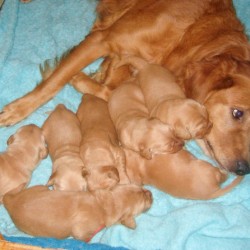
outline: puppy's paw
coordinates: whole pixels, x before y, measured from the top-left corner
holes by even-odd
[[[188,100],[188,98],[185,102],[186,104],[183,109],[183,115],[179,117],[178,118],[175,124],[175,129],[176,135],[180,138],[184,140],[196,139],[200,139],[204,137],[205,135],[209,133],[212,127],[212,124],[209,119],[208,113],[205,107],[197,102],[193,100]]]
[[[187,123],[187,129],[188,129],[191,136],[190,140],[191,139],[200,139],[204,137],[205,135],[209,133],[212,127],[212,124],[209,119],[208,113],[205,107],[206,106],[204,106],[197,103],[193,107],[194,110],[192,112],[193,116],[191,118],[189,123]]]
[[[205,135],[209,133],[212,127],[212,124],[208,119],[200,117],[202,118],[195,123],[194,124],[194,129],[189,131],[192,139],[200,139],[204,137]]]

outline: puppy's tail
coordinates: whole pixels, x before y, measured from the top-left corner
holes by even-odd
[[[214,199],[219,197],[222,196],[230,191],[242,181],[243,177],[244,176],[237,176],[229,185],[214,192],[214,193],[209,196],[209,199]]]

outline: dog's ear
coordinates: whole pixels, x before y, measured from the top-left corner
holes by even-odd
[[[185,72],[185,77],[183,78],[185,87],[185,93],[188,98],[193,98],[195,95],[197,102],[204,103],[205,101],[213,91],[230,88],[234,85],[234,81],[230,76],[225,74],[225,72],[234,72],[237,67],[237,62],[230,58],[222,55],[220,56],[201,61],[192,63],[187,66]],[[203,82],[202,88],[200,88],[198,83]]]
[[[225,77],[221,79],[215,84],[215,88],[212,90],[217,90],[229,88],[233,86],[234,84],[234,82],[232,78],[230,77]]]
[[[135,220],[132,215],[128,216],[129,215],[125,216],[121,219],[120,223],[129,228],[134,229],[136,228],[136,224]]]
[[[151,160],[152,158],[152,150],[149,148],[148,148],[141,144],[139,147],[140,153],[140,155],[148,160]]]
[[[7,145],[9,145],[13,143],[15,139],[14,135],[12,135],[8,138],[7,143]]]

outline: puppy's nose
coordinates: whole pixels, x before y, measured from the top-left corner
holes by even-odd
[[[236,169],[235,173],[238,175],[242,176],[250,173],[250,167],[248,162],[244,160],[238,160],[236,163]]]
[[[149,198],[152,199],[152,195],[151,191],[147,190],[148,189],[143,189],[144,194]]]

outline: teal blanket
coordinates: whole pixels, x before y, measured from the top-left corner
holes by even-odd
[[[3,206],[0,206],[0,232],[10,240],[48,247],[71,249],[107,249],[115,247],[123,247],[128,249],[145,250],[154,250],[159,249],[166,250],[225,250],[243,250],[250,249],[250,175],[245,177],[241,184],[228,194],[215,200],[205,201],[194,201],[174,198],[152,187],[147,187],[152,191],[154,199],[152,208],[146,213],[136,217],[137,228],[132,230],[120,225],[116,225],[101,231],[88,244],[70,239],[59,241],[52,239],[33,238],[21,232],[15,227]],[[8,103],[33,89],[41,79],[39,65],[48,59],[52,59],[63,54],[67,50],[81,41],[88,33],[95,18],[95,7],[97,2],[93,0],[34,0],[28,4],[23,4],[16,0],[6,0],[0,12],[0,110]],[[0,128],[0,151],[5,151],[7,138],[16,131],[20,126],[31,123],[41,126],[47,117],[47,113],[60,103],[64,103],[69,109],[76,111],[82,96],[70,86],[66,86],[55,98],[40,108],[26,119],[17,125],[5,128]],[[30,186],[46,183],[51,173],[51,161],[48,156],[38,167],[33,174]],[[234,0],[236,9],[247,30],[248,36],[250,33],[250,0]],[[199,158],[210,161],[192,140],[186,147]],[[101,62],[97,61],[84,70],[88,73],[95,72]]]

